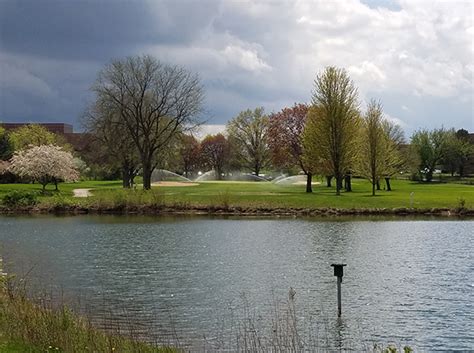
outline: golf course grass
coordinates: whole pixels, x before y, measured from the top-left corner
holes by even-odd
[[[367,180],[354,179],[352,183],[353,191],[336,196],[334,188],[327,188],[322,179],[313,186],[313,193],[305,193],[305,185],[279,184],[264,182],[209,181],[190,185],[177,183],[152,186],[152,190],[147,192],[142,191],[139,184],[135,190],[122,190],[120,181],[87,181],[59,184],[60,192],[53,191],[54,187],[49,185],[47,195],[40,195],[41,187],[37,184],[0,184],[0,201],[4,195],[15,190],[38,191],[38,207],[59,208],[63,207],[104,208],[127,208],[139,206],[191,208],[196,207],[227,208],[235,207],[261,209],[318,209],[322,208],[345,209],[392,209],[399,208],[422,209],[442,208],[455,209],[461,208],[470,210],[474,209],[474,186],[460,183],[423,183],[404,180],[392,180],[392,191],[379,190],[376,196],[371,196],[371,185]],[[89,189],[92,196],[84,198],[73,197],[73,189]]]

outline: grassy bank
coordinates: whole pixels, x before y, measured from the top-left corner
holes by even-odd
[[[286,210],[310,213],[316,210],[338,210],[342,213],[355,213],[359,211],[368,213],[387,212],[396,209],[399,214],[424,212],[433,209],[474,211],[474,186],[455,183],[421,183],[404,180],[392,180],[393,191],[378,191],[377,196],[371,196],[371,186],[366,180],[356,179],[353,182],[353,191],[344,193],[340,196],[336,196],[333,188],[328,188],[323,183],[314,185],[314,193],[306,194],[302,185],[282,185],[266,182],[204,182],[190,186],[181,185],[177,186],[155,186],[151,192],[144,192],[140,190],[121,190],[121,182],[84,182],[60,184],[60,193],[52,192],[47,196],[39,196],[37,209],[44,210],[77,209],[87,211],[127,211],[149,213],[154,213],[165,209],[185,212],[187,210],[204,211],[231,211],[235,213],[249,213],[262,211],[282,213]],[[40,186],[32,184],[0,184],[0,197],[14,190],[40,191]],[[78,188],[90,189],[93,196],[86,198],[73,198],[73,190]]]
[[[44,303],[35,304],[26,298],[22,291],[8,286],[3,281],[0,291],[0,352],[12,353],[17,352],[29,352],[33,353],[40,352],[140,352],[147,353],[170,352],[178,352],[176,349],[156,347],[118,334],[107,334],[94,328],[89,321],[76,315],[65,306],[53,308]]]
[[[26,298],[23,290],[18,291],[4,285],[0,291],[0,352],[6,353],[75,352],[126,352],[149,353],[193,351],[194,348],[181,349],[154,346],[126,336],[108,334],[98,330],[86,319],[78,316],[65,306],[53,308],[47,304],[52,301],[46,297],[38,305]],[[294,292],[287,301],[273,301],[269,322],[262,322],[250,308],[248,301],[242,296],[243,304],[242,313],[230,327],[230,331],[218,329],[210,335],[219,339],[207,342],[205,336],[201,343],[195,342],[197,351],[208,352],[319,352],[331,350],[332,344],[328,321],[314,335],[315,323],[310,320],[300,324],[296,310]],[[375,343],[362,336],[354,342],[348,342],[349,347],[353,350],[376,353],[414,352],[409,346],[391,343],[387,345]],[[119,329],[114,325],[114,330]]]

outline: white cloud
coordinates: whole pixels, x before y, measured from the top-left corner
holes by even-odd
[[[198,127],[194,133],[194,134],[198,140],[202,140],[205,136],[210,135],[214,135],[220,133],[224,133],[226,125],[222,124],[206,124]]]
[[[255,51],[244,49],[239,46],[235,45],[228,45],[221,52],[228,62],[232,64],[237,65],[246,70],[254,72],[258,72],[264,70],[271,70],[271,68],[265,61],[261,59]]]
[[[362,100],[367,100],[375,93],[383,100],[383,96],[402,95],[468,101],[473,99],[473,77],[472,64],[474,60],[472,34],[473,28],[472,3],[459,1],[437,2],[399,0],[399,9],[393,10],[381,7],[371,8],[357,0],[313,1],[294,1],[260,2],[247,0],[222,2],[216,15],[203,32],[195,38],[191,46],[165,51],[165,55],[199,70],[205,80],[222,82],[222,89],[231,89],[242,98],[225,103],[231,105],[238,101],[245,102],[254,101],[255,106],[264,104],[272,109],[283,102],[292,101],[309,101],[315,74],[326,66],[334,65],[346,68],[358,87]],[[238,111],[249,107],[239,106],[231,109]]]
[[[384,114],[385,119],[386,119],[391,122],[398,125],[403,128],[406,128],[408,125],[405,121],[401,119],[390,115],[391,114],[385,113]]]

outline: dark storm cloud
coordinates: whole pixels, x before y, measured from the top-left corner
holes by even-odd
[[[77,1],[57,0],[31,1],[8,1],[0,2],[1,45],[3,51],[66,59],[105,59],[129,54],[141,46],[149,44],[170,43],[177,45],[184,45],[191,42],[201,28],[209,22],[209,16],[218,7],[214,1],[206,1],[197,3],[162,1],[158,7],[146,2],[113,0],[101,1],[93,0]]]
[[[79,1],[57,0],[16,0],[0,1],[0,121],[63,121],[76,123],[91,96],[89,89],[101,67],[112,59],[145,52],[148,46],[157,45],[188,46],[200,32],[207,27],[218,10],[218,2],[211,0],[199,2],[187,2],[163,1],[157,2],[114,0],[83,0]]]

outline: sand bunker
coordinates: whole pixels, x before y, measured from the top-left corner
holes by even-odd
[[[306,181],[299,181],[291,183],[291,185],[306,185]],[[313,182],[310,184],[314,185],[318,185],[322,183],[320,182]]]
[[[150,184],[153,186],[161,186],[172,187],[191,186],[195,186],[199,185],[199,183],[185,182],[168,181],[165,181],[161,182],[157,182]]]

